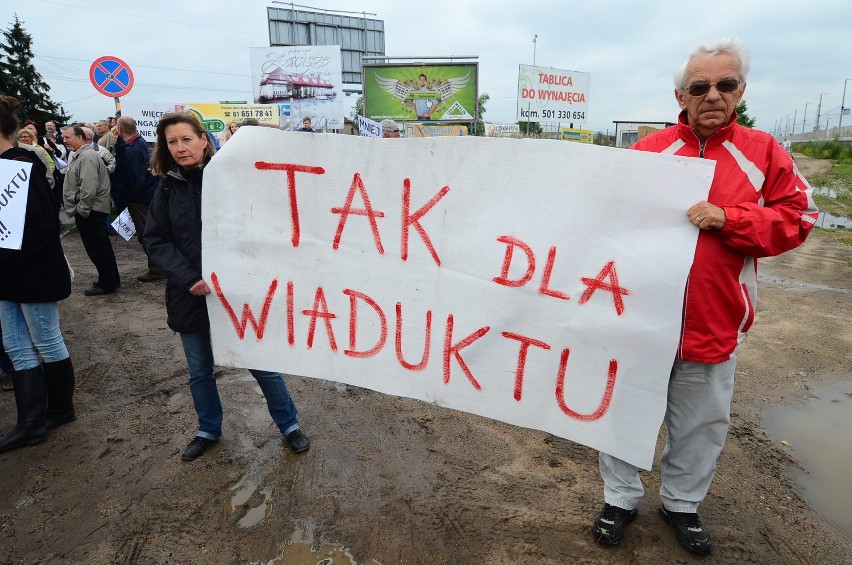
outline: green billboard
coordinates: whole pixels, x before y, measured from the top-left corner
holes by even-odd
[[[363,69],[364,83],[364,116],[376,121],[388,118],[398,121],[441,121],[462,122],[475,120],[477,115],[477,89],[478,67],[476,63],[453,63],[432,65],[365,65]]]

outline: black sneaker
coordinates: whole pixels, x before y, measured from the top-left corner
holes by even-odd
[[[609,544],[617,544],[623,541],[625,526],[634,520],[638,515],[637,509],[628,510],[615,506],[606,503],[603,509],[595,521],[592,532],[593,536],[597,542]]]
[[[308,450],[310,446],[310,442],[308,438],[300,428],[298,428],[287,435],[285,439],[291,450],[295,453],[301,453]]]
[[[669,511],[662,506],[659,511],[659,515],[666,523],[675,528],[678,542],[683,548],[692,553],[699,554],[709,554],[712,550],[712,546],[709,534],[705,529],[696,513],[686,513]]]
[[[196,436],[188,445],[182,455],[182,459],[186,461],[193,460],[200,456],[212,445],[218,441]]]

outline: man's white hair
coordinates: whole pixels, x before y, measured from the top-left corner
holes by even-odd
[[[674,74],[674,83],[676,88],[682,91],[686,89],[685,79],[687,68],[694,58],[701,55],[708,55],[713,56],[721,54],[727,54],[733,56],[739,63],[739,78],[742,82],[746,82],[748,73],[750,69],[750,56],[743,43],[740,38],[736,36],[732,36],[699,45],[689,56],[678,71]]]

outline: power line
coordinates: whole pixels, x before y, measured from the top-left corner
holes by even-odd
[[[238,92],[243,93],[247,92],[247,89],[240,89],[215,88],[192,86],[169,85],[161,84],[152,84],[140,83],[134,83],[134,87],[145,87],[169,89],[187,89],[200,91],[217,92]],[[44,75],[44,78],[48,78],[56,80],[74,82],[82,82],[86,83],[91,82],[87,79],[79,78],[71,78],[65,77]]]
[[[180,22],[173,19],[159,18],[104,9],[81,5],[70,4],[53,0],[34,0],[42,3],[51,4],[68,7],[77,10],[86,10],[114,14],[135,19],[144,19],[159,22],[186,26],[223,32],[232,33],[257,37],[265,37],[265,35],[256,33],[244,32],[232,29],[220,28],[189,23]]]
[[[134,63],[132,68],[148,68],[152,69],[165,70],[206,74],[210,74],[240,77],[249,77],[252,75],[246,74],[230,73],[211,71],[205,71],[189,69],[164,67],[143,65],[139,65]],[[49,59],[54,59],[74,61],[78,61],[87,63],[91,63],[91,61],[80,59],[64,57],[51,56],[43,54],[39,54],[39,56]]]

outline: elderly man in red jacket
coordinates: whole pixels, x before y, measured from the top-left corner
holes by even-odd
[[[711,159],[717,164],[707,200],[699,202],[685,211],[690,222],[700,230],[685,293],[681,338],[670,376],[666,414],[667,440],[661,461],[660,517],[674,529],[680,545],[694,554],[711,553],[711,540],[696,511],[708,492],[729,426],[737,350],[755,316],[758,257],[778,255],[803,243],[818,218],[811,189],[781,145],[768,134],[738,125],[735,110],[745,91],[750,59],[741,42],[734,37],[698,47],[675,76],[675,96],[682,110],[676,125],[640,139],[632,149]],[[593,535],[597,541],[615,545],[623,540],[625,526],[637,517],[637,506],[644,492],[636,467],[602,452],[598,460],[604,484],[604,508],[593,524]]]

